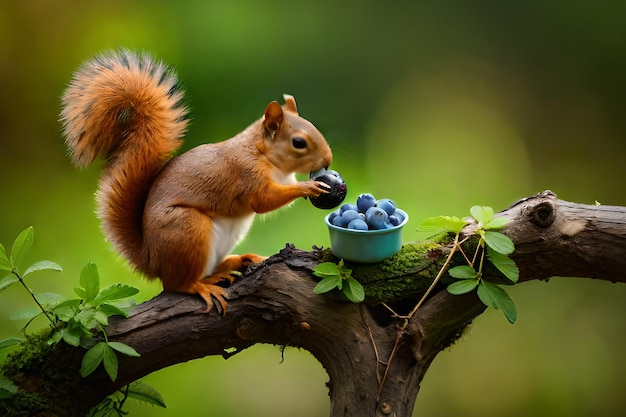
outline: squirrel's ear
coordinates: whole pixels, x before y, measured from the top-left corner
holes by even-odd
[[[265,111],[263,125],[266,131],[273,137],[280,128],[283,121],[283,111],[279,103],[273,100],[267,107]]]
[[[289,111],[298,114],[295,98],[291,95],[287,94],[283,94],[283,98],[285,102],[285,108]]]

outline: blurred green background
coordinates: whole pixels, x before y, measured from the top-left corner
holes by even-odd
[[[334,149],[334,167],[345,176],[352,200],[361,192],[392,198],[412,216],[404,240],[425,238],[414,229],[421,219],[438,214],[465,216],[472,204],[489,205],[500,211],[519,198],[550,188],[566,201],[626,205],[624,189],[626,146],[626,30],[624,24],[626,2],[611,1],[442,2],[432,1],[174,1],[65,1],[5,0],[0,3],[0,202],[0,241],[7,246],[24,227],[34,225],[36,237],[31,260],[50,259],[64,265],[64,273],[32,276],[33,289],[70,294],[84,263],[96,261],[104,284],[124,282],[141,288],[139,302],[160,292],[159,283],[148,283],[132,273],[104,241],[93,211],[99,164],[80,172],[69,164],[58,124],[60,96],[77,65],[96,53],[120,46],[148,51],[175,67],[185,87],[193,119],[184,148],[231,137],[261,115],[267,103],[288,92],[296,96],[301,114],[315,123]],[[510,289],[519,311],[519,321],[511,327],[499,312],[489,310],[477,319],[465,337],[438,357],[425,377],[414,415],[443,416],[556,416],[619,415],[624,413],[625,338],[626,286],[588,280],[552,279],[549,284],[532,282]],[[321,366],[307,352],[287,348],[283,364],[278,346],[256,346],[226,361],[220,358],[205,358],[158,371],[144,379],[164,394],[168,410],[131,406],[132,416],[323,416],[328,415],[327,378]],[[271,255],[290,241],[302,248],[329,244],[321,212],[302,199],[288,209],[260,218],[239,250]],[[24,291],[15,286],[0,295],[0,338],[18,334],[21,324],[6,317],[30,303]]]

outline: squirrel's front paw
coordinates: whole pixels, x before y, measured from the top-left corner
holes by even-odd
[[[309,180],[301,183],[303,191],[303,197],[317,197],[323,194],[327,194],[330,190],[331,186],[321,181]]]

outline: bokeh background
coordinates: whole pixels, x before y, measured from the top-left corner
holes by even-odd
[[[142,289],[138,301],[149,299],[160,291],[159,283],[149,283],[134,275],[103,239],[94,212],[94,196],[100,164],[81,171],[69,165],[58,122],[60,95],[77,66],[90,56],[111,48],[124,47],[148,51],[174,66],[184,84],[193,119],[184,148],[231,137],[261,115],[267,103],[288,92],[296,96],[301,114],[315,123],[334,148],[335,166],[349,183],[349,200],[364,192],[393,199],[412,216],[404,236],[407,241],[426,238],[414,229],[421,219],[437,214],[465,216],[473,204],[489,205],[500,211],[518,199],[550,188],[565,200],[626,206],[624,187],[626,168],[626,55],[625,2],[613,1],[438,2],[434,1],[227,1],[181,0],[174,2],[145,0],[78,1],[2,0],[0,9],[0,242],[8,247],[21,229],[33,224],[37,235],[30,260],[50,259],[63,265],[65,272],[31,277],[35,291],[70,294],[84,263],[97,262],[104,285],[122,281]],[[510,289],[519,311],[519,322],[510,326],[498,311],[488,311],[477,319],[464,338],[437,357],[423,383],[415,408],[415,416],[551,416],[624,415],[626,286],[588,280],[554,279],[548,283],[530,282]],[[165,396],[168,410],[131,405],[132,416],[323,416],[328,414],[327,375],[309,353],[287,347],[283,363],[278,346],[257,346],[227,360],[211,357],[164,369],[144,378]],[[329,244],[321,212],[302,199],[288,209],[258,219],[240,250],[272,255],[290,241],[302,248]],[[7,320],[12,313],[29,305],[28,294],[16,286],[0,294],[0,338],[17,335],[23,323]]]

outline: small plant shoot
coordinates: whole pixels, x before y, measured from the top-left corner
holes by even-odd
[[[0,280],[0,292],[19,282],[36,304],[12,315],[11,320],[28,320],[22,330],[25,334],[27,328],[37,316],[45,316],[51,330],[47,343],[52,346],[62,341],[72,346],[87,348],[79,371],[81,376],[86,377],[91,374],[102,364],[105,372],[113,382],[118,376],[118,353],[133,357],[140,356],[133,348],[125,344],[108,340],[105,328],[108,324],[108,318],[114,315],[128,316],[127,310],[134,305],[134,301],[128,299],[138,293],[138,289],[122,284],[116,284],[101,289],[99,275],[95,264],[89,263],[82,269],[79,280],[79,286],[73,290],[78,297],[69,299],[63,295],[52,293],[35,294],[24,279],[37,272],[59,272],[63,270],[57,263],[47,260],[41,260],[27,266],[25,262],[34,242],[34,227],[28,227],[19,234],[12,245],[10,253],[0,243],[0,276],[5,275]],[[108,415],[112,412],[122,415],[127,414],[121,408],[127,398],[133,398],[154,405],[165,406],[162,398],[158,392],[145,384],[136,382],[126,387],[106,400],[96,408],[98,413],[89,415]],[[11,380],[0,374],[0,400],[11,397],[20,389]],[[0,341],[0,349],[20,345],[24,340],[20,338],[9,338]]]
[[[459,242],[459,235],[462,229],[467,225],[475,222],[475,234],[479,236],[478,244],[475,252],[472,257],[464,256],[467,261],[467,265],[459,265],[449,269],[448,274],[457,280],[448,286],[448,292],[455,295],[460,295],[476,290],[481,301],[486,305],[502,311],[508,321],[513,324],[517,318],[517,311],[514,303],[502,287],[483,279],[483,266],[486,258],[512,283],[516,283],[519,278],[519,270],[516,264],[508,255],[514,252],[515,247],[511,239],[499,231],[508,223],[508,219],[504,217],[495,215],[492,207],[480,206],[473,206],[470,210],[471,217],[460,219],[456,217],[438,216],[424,220],[419,226],[419,230],[435,233],[450,233],[455,235],[454,245],[451,255],[457,251],[463,251]]]
[[[313,271],[313,274],[321,279],[313,290],[314,294],[323,294],[335,289],[341,291],[348,299],[354,303],[359,303],[365,300],[365,294],[362,285],[355,279],[351,276],[352,270],[346,267],[341,259],[338,264],[327,262],[317,265]]]

